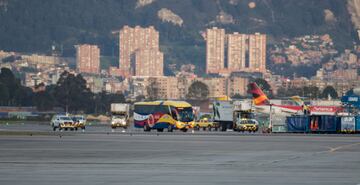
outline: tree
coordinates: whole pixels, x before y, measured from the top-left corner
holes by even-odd
[[[4,84],[0,82],[0,105],[6,105],[4,106],[8,105],[9,96],[9,92],[7,86]]]
[[[53,96],[49,91],[50,90],[44,90],[46,91],[42,91],[35,93],[35,94],[33,98],[34,105],[38,108],[36,109],[40,111],[52,110],[54,106],[55,102],[55,100]]]
[[[66,71],[64,71],[61,75],[55,87],[54,92],[54,96],[59,106],[63,107],[66,111],[73,112],[81,111],[90,112],[93,104],[94,104],[93,99],[93,94],[86,86],[86,82],[80,74],[76,76]]]
[[[106,113],[110,111],[110,107],[111,103],[124,103],[125,101],[125,96],[122,94],[111,94],[107,93],[104,91],[101,92],[95,95],[94,104],[94,110],[91,111],[95,113],[95,114],[104,113]]]
[[[15,104],[14,95],[15,95],[14,92],[16,92],[20,85],[16,79],[14,75],[10,69],[6,68],[1,68],[0,79],[0,81],[3,85],[4,86],[3,89],[7,89],[8,99],[8,105],[12,105]]]
[[[314,99],[318,98],[320,94],[319,88],[315,86],[306,86],[304,87],[303,88],[303,93],[305,97],[310,97],[308,98]]]
[[[26,87],[22,86],[19,79],[16,78],[11,70],[7,68],[1,68],[0,79],[0,85],[1,83],[0,92],[4,96],[0,98],[1,99],[3,104],[5,105],[16,106],[31,106],[32,104],[32,99],[33,93],[31,89]]]
[[[328,98],[329,96],[334,99],[338,98],[338,95],[334,87],[332,86],[328,86],[322,91],[321,96],[321,98]]]
[[[31,88],[30,88],[23,86],[20,85],[16,90],[14,93],[14,98],[15,106],[32,106],[33,104],[33,96],[34,94]]]
[[[203,100],[208,99],[209,94],[209,90],[207,85],[204,83],[200,81],[195,81],[195,82],[191,84],[188,90],[188,94],[185,96],[189,99],[196,100]]]
[[[282,87],[280,87],[277,91],[277,97],[284,97],[299,96],[303,96],[303,92],[302,88],[291,87],[291,88],[286,89]]]

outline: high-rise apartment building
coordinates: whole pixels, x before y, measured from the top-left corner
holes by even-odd
[[[246,43],[247,39],[248,36],[244,34],[240,34],[236,32],[228,35],[228,59],[227,57],[228,63],[228,69],[231,71],[240,71],[245,69],[246,59],[246,51],[247,47]]]
[[[232,72],[244,71],[247,72],[266,72],[266,35],[257,33],[248,35],[249,34],[240,34],[236,32],[232,34],[225,35],[225,30],[214,27],[211,29],[207,29],[206,36],[206,73],[214,73],[229,74]],[[227,51],[227,65],[225,65],[225,57],[224,59],[225,48]]]
[[[91,73],[98,74],[100,70],[100,49],[95,45],[83,44],[85,45],[80,45],[76,46],[77,68],[78,72],[83,73]]]
[[[139,50],[152,49],[159,50],[159,32],[154,29],[153,25],[147,28],[143,28],[139,26],[133,28],[128,26],[124,26],[120,31],[119,35],[120,39],[119,40],[120,44],[119,45],[120,55],[119,60],[120,68],[123,72],[125,76],[130,76],[135,74],[133,69],[135,65],[135,52]]]
[[[218,72],[224,69],[224,63],[225,43],[225,30],[214,27],[215,28],[209,29],[207,29],[206,34],[206,73],[220,73]]]
[[[263,34],[256,33],[249,36],[249,68],[253,71],[265,72],[266,70],[266,36],[267,35]]]
[[[156,49],[143,49],[145,50],[140,50],[136,51],[135,56],[135,75],[138,76],[163,76],[163,53]]]

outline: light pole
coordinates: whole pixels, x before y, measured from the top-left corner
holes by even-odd
[[[272,130],[272,108],[273,104],[270,103],[270,109],[269,122],[269,128],[271,132]]]

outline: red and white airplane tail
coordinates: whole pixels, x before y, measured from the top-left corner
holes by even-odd
[[[268,98],[265,93],[261,90],[255,82],[249,84],[250,88],[248,92],[252,94],[253,98],[253,101],[254,105],[269,105],[270,103],[269,99]]]

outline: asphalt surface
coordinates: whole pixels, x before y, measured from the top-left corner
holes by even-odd
[[[106,134],[110,133],[112,134],[121,133],[126,134],[130,133],[137,134],[152,134],[159,133],[154,129],[149,133],[144,133],[143,128],[138,128],[130,127],[126,129],[120,128],[115,129],[111,129],[110,124],[102,123],[97,123],[87,124],[85,131],[80,130],[76,131],[63,131],[65,130],[53,132],[52,128],[48,123],[44,122],[40,123],[32,122],[33,123],[25,122],[17,122],[19,123],[0,124],[0,132],[13,131],[17,132],[21,131],[29,133],[34,132],[41,132],[49,134],[71,134],[75,133],[92,134]],[[198,131],[194,131],[195,134],[210,135],[208,134],[215,135],[223,135],[225,134],[222,132],[213,130],[210,132],[206,129],[205,131],[201,129]],[[160,134],[168,134],[172,135],[177,134],[193,134],[191,128],[185,133],[179,130],[176,130],[172,133],[167,133],[167,129],[163,129],[165,131]],[[225,135],[239,135],[241,133],[235,132],[227,132]],[[247,132],[242,134],[248,134]],[[255,133],[250,133],[253,134]]]
[[[76,132],[71,135],[56,134],[52,135],[0,135],[0,185],[7,185],[25,185],[101,184],[196,184],[202,185],[215,184],[266,184],[270,185],[289,184],[344,184],[355,185],[360,184],[360,137],[356,136],[318,135],[223,135],[163,135],[126,135],[118,133],[109,134],[86,131],[87,134]],[[2,125],[0,129],[9,128],[9,126]],[[22,128],[20,124],[11,128]],[[93,129],[107,129],[100,126]]]

